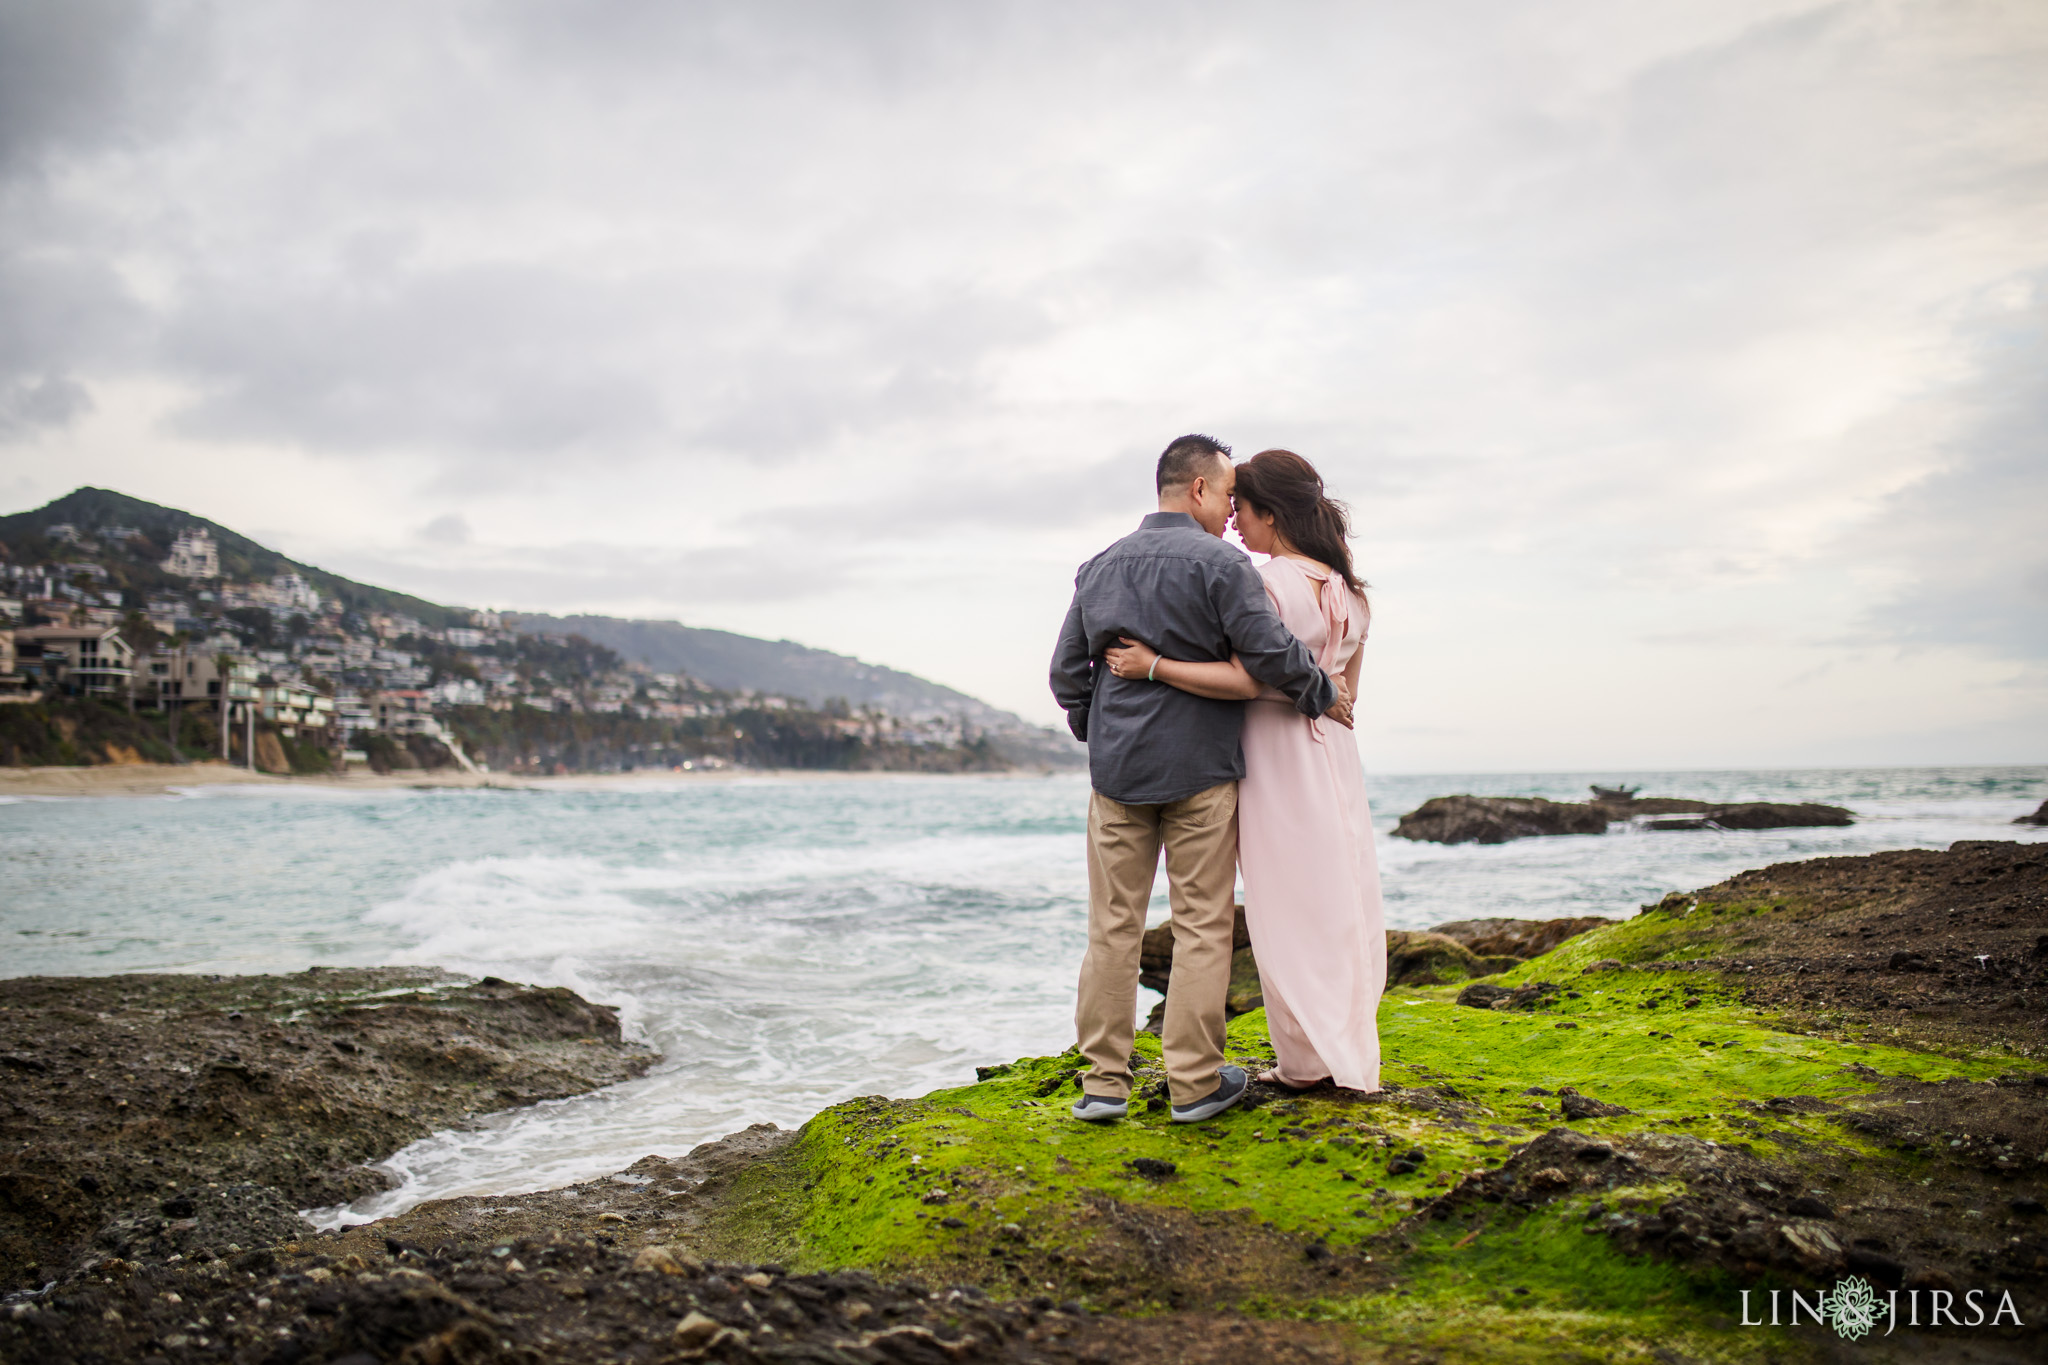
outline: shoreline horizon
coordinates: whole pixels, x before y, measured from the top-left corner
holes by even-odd
[[[1086,770],[1024,767],[995,771],[951,772],[777,768],[647,769],[608,773],[525,774],[457,771],[323,774],[272,774],[216,761],[178,765],[153,763],[0,767],[0,805],[16,800],[104,799],[179,796],[181,788],[195,787],[368,792],[404,790],[597,790],[648,785],[658,782],[773,782],[932,779],[995,779],[1009,781],[1086,777]],[[2048,761],[1993,764],[1975,763],[1637,768],[1507,768],[1491,771],[1398,772],[1367,769],[1369,778],[1553,777],[1601,774],[1625,778],[1652,774],[1899,771],[1932,772],[1990,769],[2015,772],[2048,768]]]

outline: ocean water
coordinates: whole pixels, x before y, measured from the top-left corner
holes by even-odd
[[[385,1215],[427,1198],[545,1188],[614,1171],[648,1153],[673,1154],[756,1121],[796,1125],[825,1105],[859,1094],[907,1095],[970,1079],[974,1064],[1059,1051],[1071,1041],[1072,988],[1085,934],[1084,779],[1066,776],[675,779],[561,782],[539,791],[204,787],[171,797],[0,801],[0,974],[296,971],[310,965],[426,964],[569,988],[620,1008],[626,1029],[665,1055],[649,1076],[598,1093],[503,1114],[418,1142],[389,1161],[395,1189],[317,1217],[328,1224]],[[1390,928],[1485,916],[1631,915],[1642,904],[1770,862],[1980,839],[2048,838],[2008,822],[2048,797],[2048,767],[1661,773],[1370,775]],[[1462,792],[1579,798],[1593,781],[1704,799],[1819,800],[1852,808],[1851,828],[1760,832],[1636,831],[1449,848],[1388,838],[1396,817],[1432,795]],[[1153,918],[1166,914],[1162,877]]]

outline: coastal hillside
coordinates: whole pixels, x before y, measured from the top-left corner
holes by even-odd
[[[0,627],[86,628],[119,634],[102,670],[65,679],[72,646],[30,635],[18,658],[0,652],[0,694],[108,703],[131,719],[138,706],[153,714],[145,742],[124,734],[79,745],[77,732],[134,726],[98,716],[23,711],[0,737],[6,763],[93,762],[115,753],[233,757],[234,735],[222,735],[193,697],[219,697],[218,669],[237,669],[235,686],[316,689],[333,704],[264,695],[263,726],[276,729],[276,744],[260,743],[276,771],[331,771],[343,749],[375,752],[422,733],[450,763],[467,752],[499,769],[596,771],[695,762],[931,770],[1074,766],[1082,751],[1067,737],[935,682],[825,651],[666,622],[474,611],[359,582],[290,558],[204,516],[87,486],[33,510],[0,517]],[[298,760],[286,740],[307,748],[306,723],[333,716]],[[191,692],[170,690],[155,680],[191,676]],[[168,697],[183,714],[175,725],[160,704]],[[295,716],[292,725],[275,726],[280,706]]]
[[[775,693],[819,707],[836,698],[906,717],[947,716],[997,733],[1023,725],[1019,718],[959,691],[901,671],[787,641],[770,641],[724,631],[690,627],[673,620],[626,619],[594,615],[555,616],[519,612],[515,618],[520,628],[538,633],[580,636],[657,671],[683,673],[721,690]]]

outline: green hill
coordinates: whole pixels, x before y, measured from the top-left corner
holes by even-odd
[[[469,623],[469,610],[441,605],[397,591],[366,585],[291,559],[207,518],[103,489],[84,486],[37,509],[0,517],[0,548],[13,563],[90,560],[105,566],[114,585],[144,592],[188,588],[189,581],[166,574],[159,567],[179,532],[196,527],[210,532],[217,545],[224,577],[232,581],[265,580],[284,572],[299,572],[322,594],[353,610],[411,615],[433,629]],[[67,524],[101,541],[98,552],[85,552],[49,534],[50,527]],[[109,527],[128,527],[140,533],[140,539],[115,544],[102,539]]]

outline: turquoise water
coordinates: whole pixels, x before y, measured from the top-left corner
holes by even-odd
[[[794,1123],[851,1094],[910,1094],[970,1077],[973,1064],[1065,1048],[1085,922],[1082,778],[632,780],[557,784],[539,792],[206,788],[167,798],[20,800],[0,804],[0,931],[6,975],[289,971],[320,964],[422,963],[568,987],[621,1008],[626,1027],[666,1055],[650,1077],[597,1094],[517,1112],[417,1144],[390,1163],[400,1187],[351,1211],[365,1217],[440,1195],[541,1188],[614,1170],[649,1152],[672,1153],[754,1121]],[[1774,861],[1984,838],[2044,838],[2008,822],[2048,797],[2048,768],[1371,777],[1391,928],[1478,916],[1629,915],[1642,903]],[[1860,823],[1842,830],[1628,833],[1446,848],[1384,838],[1397,815],[1429,796],[1459,791],[1579,798],[1590,781],[1643,783],[1647,793],[1722,799],[1820,800],[1852,807]]]

